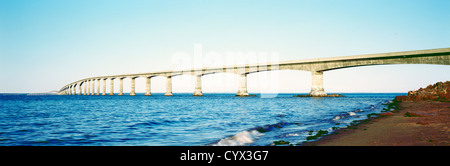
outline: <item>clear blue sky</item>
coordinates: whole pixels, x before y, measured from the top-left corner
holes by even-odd
[[[223,54],[234,51],[279,52],[279,60],[294,60],[377,53],[450,47],[450,0],[317,0],[313,1],[287,0],[280,1],[270,0],[141,0],[0,0],[0,93],[45,92],[58,89],[68,83],[88,77],[106,75],[169,70],[174,66],[171,62],[175,52],[185,52],[193,56],[194,44],[202,44],[204,52],[213,51]],[[383,65],[343,69],[327,72],[324,76],[325,91],[330,92],[405,92],[439,81],[450,80],[450,66],[428,65]],[[310,88],[310,73],[301,71],[279,71],[276,84],[281,92],[308,92]],[[193,92],[193,82],[183,83],[183,79],[191,79],[189,75],[174,79],[174,92],[181,91]],[[211,92],[217,89],[215,80],[223,80],[222,75],[204,77],[204,91]],[[152,91],[164,91],[164,77],[152,79]],[[250,74],[248,83],[250,92],[260,91],[255,83],[259,76]],[[237,92],[235,84],[216,91]],[[139,80],[137,91],[144,91],[143,80]]]

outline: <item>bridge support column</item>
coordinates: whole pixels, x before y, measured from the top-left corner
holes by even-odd
[[[84,81],[83,85],[84,83],[84,91],[83,95],[88,95],[86,94],[87,90],[87,85],[88,85],[86,81]]]
[[[123,94],[123,79],[125,78],[119,78],[119,82],[120,80],[119,85],[119,94],[117,95],[122,96]]]
[[[86,83],[88,84],[86,84],[87,86],[86,95],[90,95],[90,90],[91,92],[90,87],[90,85],[91,83],[89,79]]]
[[[92,85],[91,86],[91,95],[95,95],[95,80],[91,80]]]
[[[202,91],[202,79],[201,81],[202,75],[196,75],[195,91],[194,92],[193,96],[203,96]]]
[[[146,89],[145,96],[151,96],[151,77],[146,77]]]
[[[76,91],[76,86],[74,84],[72,87],[72,95],[76,95],[77,94]]]
[[[106,80],[108,79],[104,78],[103,81],[103,90],[102,95],[106,95]]]
[[[96,95],[100,95],[100,79],[97,79],[97,90]]]
[[[86,83],[85,90],[85,95],[90,95],[89,91],[90,93],[90,81],[88,80],[84,83]]]
[[[244,97],[245,96],[249,96],[249,94],[247,92],[247,74],[243,73],[245,74],[240,74],[239,81],[239,88],[237,93],[236,96]]]
[[[131,80],[131,89],[130,96],[135,96],[136,95],[135,92],[135,78],[137,77],[132,77]]]
[[[116,78],[110,78],[110,94],[109,95],[113,96],[114,94],[114,79]]]
[[[318,97],[325,96],[327,95],[324,90],[323,85],[323,72],[321,71],[312,71],[312,85],[311,90],[309,94],[309,95]]]
[[[164,96],[173,96],[172,91],[172,82],[171,77],[173,76],[167,76],[166,79],[166,94],[165,92]]]
[[[78,95],[82,95],[82,88],[81,83],[78,83],[78,86],[79,90]]]

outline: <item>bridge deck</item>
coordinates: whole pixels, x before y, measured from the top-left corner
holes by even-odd
[[[82,79],[71,83],[61,88],[60,92],[76,86],[80,86],[85,82],[102,79],[128,78],[145,77],[164,76],[168,78],[174,76],[186,74],[198,76],[222,72],[229,72],[241,75],[246,79],[246,75],[254,72],[276,70],[298,70],[311,71],[314,78],[313,81],[313,88],[320,89],[323,91],[322,82],[322,73],[325,71],[343,68],[361,66],[387,64],[431,64],[450,65],[450,48],[441,48],[437,49],[433,49],[397,52],[359,55],[324,58],[301,60],[285,61],[265,63],[240,65],[216,67],[200,68],[194,69],[165,71],[141,73],[115,75],[94,77]]]

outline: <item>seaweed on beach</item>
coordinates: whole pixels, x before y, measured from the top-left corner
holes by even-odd
[[[381,105],[386,105],[387,108],[383,108],[383,111],[380,112],[389,112],[393,110],[394,111],[398,111],[399,109],[399,103],[400,103],[402,102],[395,99],[392,100],[392,101]]]
[[[310,141],[308,140],[314,140],[318,138],[323,136],[324,135],[328,134],[329,132],[325,130],[320,130],[315,134],[317,135],[311,136],[306,137],[306,140]]]
[[[279,141],[275,141],[274,140],[273,145],[277,146],[275,145],[288,145],[291,143],[288,141],[281,140]]]

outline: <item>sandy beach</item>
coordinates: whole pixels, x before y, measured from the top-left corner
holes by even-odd
[[[440,82],[433,85],[429,85],[424,89],[421,88],[416,91],[410,91],[407,96],[397,96],[394,100],[400,101],[397,108],[360,122],[353,125],[347,128],[342,128],[315,141],[303,144],[303,146],[450,146],[450,141],[449,132],[450,108],[449,95],[448,90],[450,86],[450,81],[444,83]]]
[[[382,113],[377,116],[361,121],[347,128],[342,128],[315,141],[302,144],[305,146],[450,146],[449,128],[450,112],[450,93],[447,92],[450,88],[450,81],[446,81],[427,86],[426,88],[421,88],[415,91],[409,91],[407,96],[397,96],[393,101],[399,103],[391,105],[396,105],[394,109],[389,108],[389,111]]]
[[[449,119],[450,103],[446,102],[426,101],[419,102],[403,102],[399,104],[401,110],[382,114],[377,118],[372,118],[346,129],[341,129],[316,141],[304,144],[308,146],[449,146],[449,134],[450,130],[448,125]]]

